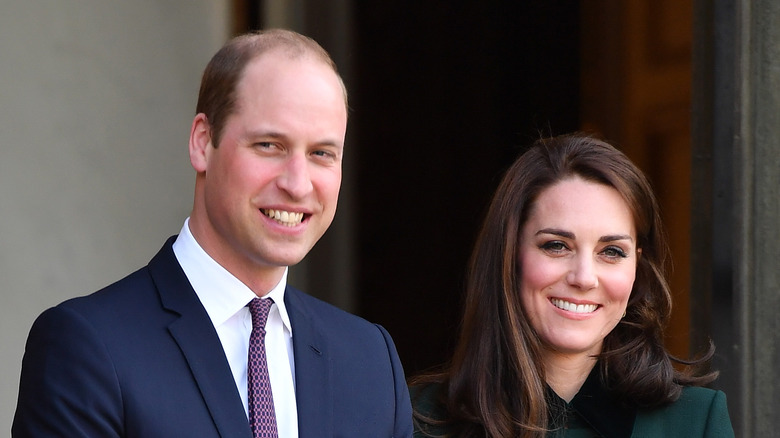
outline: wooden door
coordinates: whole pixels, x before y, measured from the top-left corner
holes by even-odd
[[[671,247],[673,265],[670,280],[674,304],[667,342],[672,353],[682,357],[689,357],[690,305],[690,269],[691,142],[690,129],[691,85],[691,61],[693,5],[691,0],[582,0],[581,5],[582,129],[596,133],[620,147],[650,178],[658,196]]]

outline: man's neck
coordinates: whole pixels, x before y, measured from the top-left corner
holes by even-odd
[[[254,263],[249,259],[241,257],[233,251],[221,251],[219,245],[209,241],[208,234],[198,229],[197,222],[191,216],[188,222],[188,229],[194,240],[203,251],[217,263],[243,283],[259,297],[265,296],[281,281],[287,268],[286,266],[273,266]]]

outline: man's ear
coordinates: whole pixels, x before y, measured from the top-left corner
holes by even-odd
[[[205,172],[207,167],[209,152],[209,148],[212,148],[211,130],[209,122],[205,114],[199,112],[193,119],[189,141],[189,153],[192,167],[198,172]]]

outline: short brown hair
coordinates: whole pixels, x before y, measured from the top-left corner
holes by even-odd
[[[204,113],[209,122],[213,145],[217,147],[227,118],[236,111],[236,89],[246,67],[251,61],[272,50],[280,49],[292,58],[311,56],[323,62],[332,69],[339,79],[344,94],[345,104],[347,106],[347,92],[336,66],[327,51],[311,38],[289,30],[279,29],[270,29],[245,34],[232,38],[214,55],[206,67],[202,77],[196,109],[196,113]]]

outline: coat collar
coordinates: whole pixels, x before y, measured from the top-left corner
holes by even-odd
[[[158,290],[163,308],[180,316],[169,325],[169,331],[179,346],[187,361],[220,435],[224,437],[251,438],[251,431],[226,358],[223,354],[213,354],[223,350],[218,336],[206,312],[177,261],[172,248],[176,236],[170,238],[148,265],[151,276]],[[316,313],[310,309],[303,292],[288,286],[285,291],[284,301],[294,330],[293,345],[295,360],[296,392],[300,438],[318,437],[332,430],[333,395],[330,386],[329,353],[325,339],[317,328]]]
[[[332,413],[334,402],[330,383],[330,359],[328,346],[318,327],[315,319],[317,315],[308,306],[303,292],[288,286],[285,292],[285,302],[294,331],[293,338],[293,348],[295,357],[296,399],[299,422],[299,438],[317,437],[327,435],[333,430],[332,419]]]
[[[148,265],[149,271],[158,291],[164,309],[179,315],[169,326],[169,332],[179,346],[190,368],[218,431],[222,437],[251,437],[251,432],[242,403],[227,361],[217,334],[205,310],[201,304],[175,257],[172,247],[175,236],[170,238]]]
[[[552,406],[566,406],[573,411],[595,431],[599,437],[610,438],[627,438],[631,437],[637,412],[636,408],[627,405],[621,402],[607,390],[602,380],[599,365],[593,369],[580,389],[571,402],[567,404],[550,389],[548,391]]]

